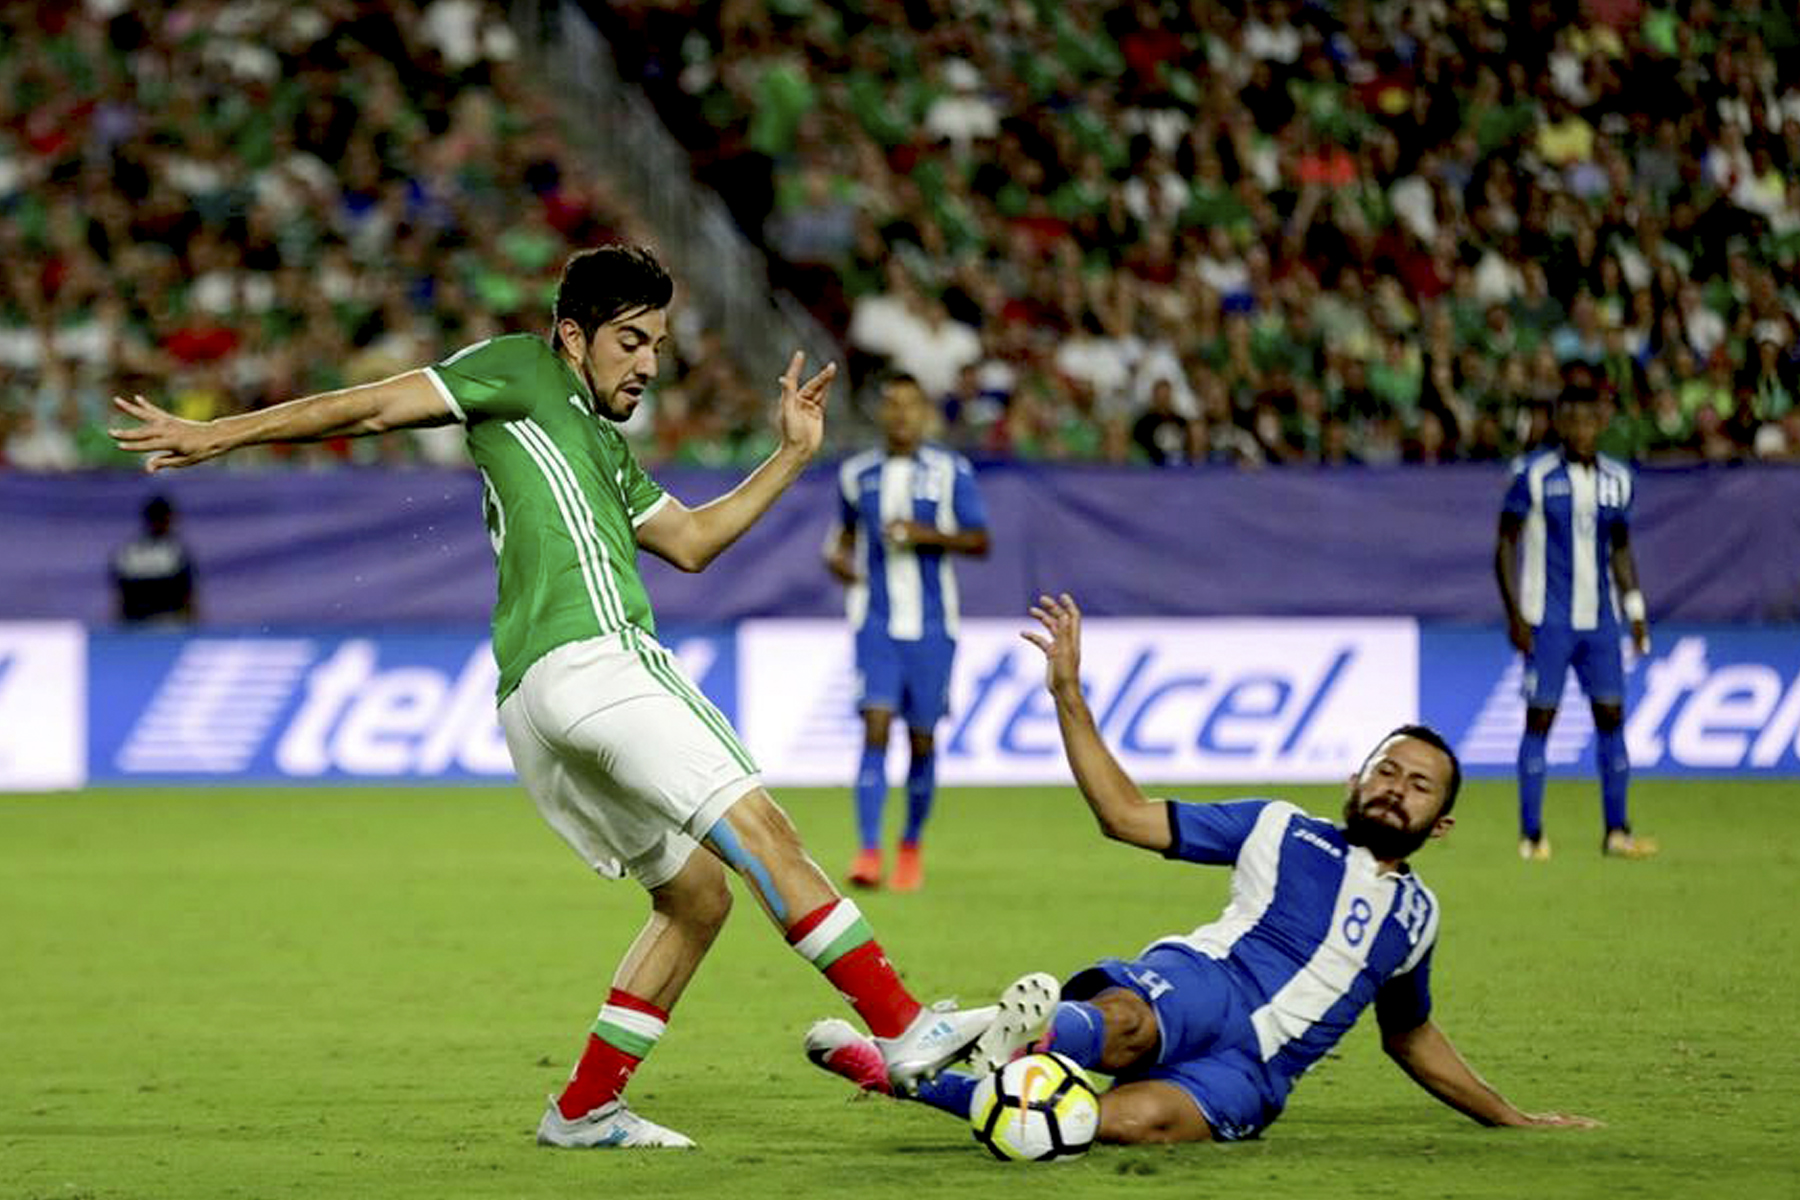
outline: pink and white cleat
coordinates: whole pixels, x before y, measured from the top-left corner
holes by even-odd
[[[851,1082],[863,1091],[891,1095],[886,1064],[873,1039],[859,1032],[848,1022],[838,1017],[817,1021],[807,1032],[804,1039],[804,1050],[808,1060],[818,1066]]]

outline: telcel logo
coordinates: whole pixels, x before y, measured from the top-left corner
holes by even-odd
[[[469,654],[456,678],[430,666],[406,666],[377,671],[377,644],[366,638],[344,641],[328,659],[307,672],[303,700],[276,744],[275,763],[283,775],[320,776],[334,768],[350,775],[441,775],[453,764],[474,775],[505,775],[512,767],[496,718],[493,701],[498,671],[485,641]]]
[[[1787,680],[1776,667],[1760,662],[1738,662],[1711,668],[1704,636],[1682,636],[1666,655],[1647,664],[1643,673],[1643,693],[1626,716],[1627,749],[1634,764],[1648,768],[1668,760],[1686,767],[1721,769],[1743,767],[1769,769],[1800,758],[1800,673]]]
[[[1340,648],[1306,679],[1285,671],[1251,669],[1240,674],[1212,671],[1186,672],[1160,661],[1156,645],[1142,645],[1133,650],[1122,672],[1083,686],[1103,735],[1125,755],[1168,759],[1190,750],[1234,759],[1292,755],[1335,686],[1356,658],[1354,648]],[[973,754],[975,730],[986,724],[996,748],[1012,756],[1061,756],[1053,703],[1041,681],[1042,663],[1010,649],[982,670],[946,745],[949,755]]]
[[[1353,769],[1378,736],[1417,713],[1417,640],[1409,626],[1400,623],[1092,621],[1085,630],[1081,672],[1102,737],[1128,767],[1164,782],[1263,779],[1341,779]],[[985,626],[963,638],[943,745],[945,769],[991,780],[1067,777],[1053,700],[1045,687],[1043,656],[1018,638],[1018,625],[1005,622],[998,631]]]

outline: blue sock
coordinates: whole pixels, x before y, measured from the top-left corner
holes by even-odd
[[[1096,1005],[1079,1001],[1063,1001],[1058,1003],[1053,1011],[1048,1030],[1048,1048],[1068,1057],[1084,1068],[1098,1068],[1105,1043],[1104,1015]]]
[[[1542,837],[1542,810],[1545,787],[1547,734],[1534,734],[1528,731],[1522,737],[1518,751],[1517,768],[1521,836],[1534,840]]]
[[[1629,760],[1622,729],[1616,728],[1598,732],[1597,756],[1606,831],[1628,828],[1627,811],[1627,795],[1629,779]]]
[[[877,849],[881,846],[882,820],[887,788],[885,772],[886,749],[865,745],[859,769],[855,792],[858,826],[862,849]]]
[[[917,1087],[916,1099],[961,1119],[968,1119],[974,1091],[978,1082],[977,1077],[962,1071],[952,1069],[942,1071],[933,1078],[920,1081]]]
[[[933,803],[935,784],[935,750],[922,756],[915,754],[910,763],[906,785],[907,799],[907,813],[902,841],[909,844],[918,842]]]

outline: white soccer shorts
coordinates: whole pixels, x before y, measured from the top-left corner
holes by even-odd
[[[596,871],[612,879],[628,874],[650,889],[668,881],[682,868],[706,832],[738,800],[761,784],[755,764],[720,711],[689,681],[671,654],[651,637],[636,629],[563,645],[532,664],[498,713],[517,774],[544,818]]]

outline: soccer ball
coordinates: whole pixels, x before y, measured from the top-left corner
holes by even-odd
[[[1076,1158],[1091,1146],[1099,1126],[1099,1098],[1080,1066],[1064,1055],[1048,1052],[1025,1055],[1007,1064],[978,1082],[969,1111],[974,1139],[1002,1161],[1052,1161]]]

